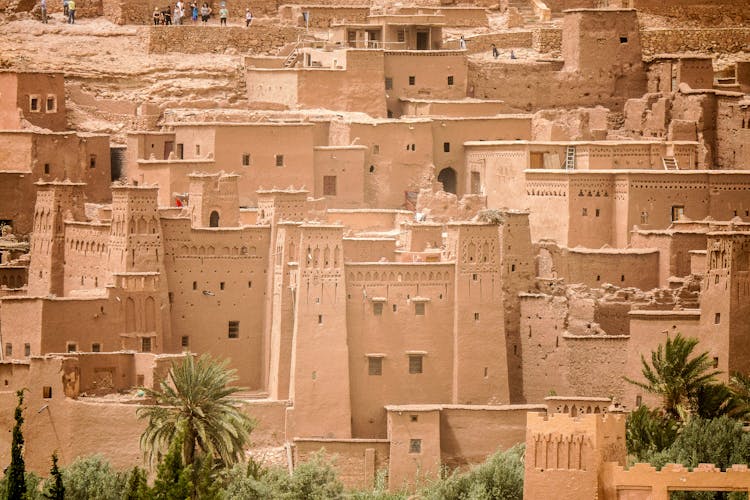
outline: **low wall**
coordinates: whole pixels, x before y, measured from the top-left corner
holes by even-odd
[[[253,446],[281,446],[285,441],[285,422],[287,401],[263,400],[250,401],[243,404],[243,410],[258,422],[256,426],[252,431],[250,439]]]
[[[356,5],[352,6],[343,5],[339,6],[327,5],[284,5],[279,8],[279,18],[296,26],[306,26],[302,14],[303,11],[309,12],[309,27],[322,28],[328,28],[335,23],[365,23],[370,10],[368,6],[360,6]]]
[[[389,464],[390,444],[388,440],[374,440],[356,439],[344,440],[322,439],[294,439],[294,462],[296,466],[310,459],[311,455],[322,450],[332,459],[339,478],[347,488],[371,488],[379,471],[387,469]]]
[[[440,443],[442,463],[452,469],[470,464],[481,463],[498,450],[504,450],[525,441],[527,412],[531,411],[542,412],[546,411],[546,405],[471,406],[453,406],[447,405],[442,407],[440,415]]]
[[[483,52],[491,52],[491,44],[495,44],[499,48],[532,48],[533,31],[525,31],[516,31],[497,33],[483,34],[466,37],[467,53],[472,54]],[[444,43],[443,49],[458,49],[459,45],[459,40],[451,40]]]
[[[489,27],[489,22],[486,9],[479,7],[451,7],[429,8],[421,6],[414,7],[403,7],[398,10],[399,15],[404,14],[408,15],[415,14],[435,14],[439,13],[444,16],[445,27]]]
[[[100,6],[98,15],[102,15],[115,24],[126,25],[134,24],[139,25],[151,25],[153,21],[153,10],[157,7],[161,10],[169,3],[159,0],[98,0]],[[229,22],[244,22],[245,8],[250,6],[255,17],[268,16],[276,16],[278,8],[277,0],[254,0],[252,4],[228,2],[227,6],[229,13]],[[207,2],[213,10],[213,22],[218,22],[217,16],[220,6],[217,0]],[[186,21],[192,25],[190,18],[190,13],[186,11],[187,15]]]
[[[641,30],[641,40],[644,58],[662,53],[701,52],[706,53],[735,53],[745,51],[750,53],[750,28],[714,28],[710,29],[665,29]]]
[[[153,26],[142,28],[142,33],[148,53],[162,54],[171,52],[196,53],[224,52],[227,48],[233,48],[241,53],[272,53],[286,44],[296,41],[299,34],[304,31],[300,28],[275,24],[254,24],[251,28],[190,25],[176,26]]]

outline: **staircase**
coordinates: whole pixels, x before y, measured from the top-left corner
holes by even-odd
[[[508,0],[508,8],[513,7],[517,9],[519,13],[523,18],[525,26],[536,24],[539,22],[534,12],[529,0]]]
[[[576,146],[567,146],[566,151],[565,165],[564,163],[565,170],[575,170],[576,154]]]
[[[667,170],[679,170],[679,168],[676,160],[675,157],[663,157],[662,160],[664,169]]]
[[[300,43],[299,40],[285,60],[283,64],[283,68],[290,68],[294,66],[297,62],[299,58],[299,49]]]

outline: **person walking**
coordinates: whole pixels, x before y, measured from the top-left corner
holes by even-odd
[[[69,8],[68,4],[69,0],[63,0],[63,15],[66,20],[67,21],[69,14]]]
[[[157,26],[161,24],[161,12],[160,12],[158,7],[155,7],[154,10],[152,17],[153,15],[153,24]]]
[[[249,8],[246,8],[245,17],[246,27],[248,27],[251,25],[253,18],[253,16]]]
[[[175,7],[173,13],[173,24],[176,25],[181,25],[182,23],[182,13],[183,15],[179,2]]]
[[[71,24],[75,24],[75,17],[76,5],[75,0],[68,0],[68,23]]]
[[[225,26],[227,25],[228,11],[226,5],[222,5],[219,12],[220,18],[220,25]]]
[[[198,21],[199,10],[196,2],[191,2],[190,6],[191,14],[191,18],[194,25]]]
[[[40,8],[41,20],[43,24],[47,24],[47,1],[45,0],[40,0]]]
[[[492,55],[496,60],[499,56],[499,52],[495,44],[491,44],[492,54]]]
[[[463,35],[461,35],[459,41],[459,47],[461,50],[465,50],[467,48],[465,39]]]

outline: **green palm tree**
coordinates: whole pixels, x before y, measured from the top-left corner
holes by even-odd
[[[729,386],[739,406],[738,415],[745,418],[750,418],[750,376],[742,373],[736,372],[730,377]]]
[[[715,376],[722,372],[712,370],[713,364],[709,358],[707,351],[691,358],[694,349],[698,343],[698,339],[682,337],[679,333],[673,339],[667,338],[664,345],[659,345],[656,351],[652,351],[650,364],[641,356],[643,376],[647,382],[636,381],[626,377],[625,380],[651,393],[661,396],[662,402],[662,409],[667,416],[680,420],[686,414],[699,413],[701,394],[705,394],[707,386],[715,385]]]
[[[197,449],[226,466],[241,460],[255,422],[240,409],[241,402],[231,396],[243,389],[228,386],[236,380],[235,370],[228,370],[226,361],[220,362],[207,355],[200,356],[197,360],[188,354],[181,363],[173,363],[168,375],[159,384],[159,390],[143,389],[147,397],[153,398],[155,405],[138,408],[138,418],[148,420],[148,424],[141,437],[141,447],[151,461],[156,453],[160,453],[169,448],[170,443],[181,431],[184,437],[182,455],[185,465],[193,464]]]

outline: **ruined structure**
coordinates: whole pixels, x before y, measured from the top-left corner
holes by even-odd
[[[282,447],[290,468],[321,448],[338,455],[341,476],[349,487],[370,486],[384,470],[393,489],[408,488],[446,467],[464,467],[526,439],[526,497],[541,498],[572,489],[571,498],[616,498],[617,491],[663,493],[679,470],[624,469],[624,411],[651,400],[622,377],[639,377],[642,356],[677,332],[697,338],[723,375],[750,371],[750,283],[750,64],[742,54],[750,37],[745,3],[723,0],[728,25],[720,31],[709,26],[716,10],[703,1],[534,1],[479,5],[257,4],[257,24],[245,26],[147,26],[131,32],[108,23],[102,44],[121,37],[119,50],[131,50],[132,74],[106,67],[122,84],[93,79],[86,66],[64,73],[23,70],[20,57],[0,76],[0,374],[5,386],[0,424],[10,423],[13,390],[29,386],[29,408],[44,408],[29,418],[28,465],[45,472],[50,451],[63,448],[62,461],[98,451],[123,468],[139,460],[136,386],[153,386],[182,355],[210,353],[236,368],[246,410],[260,422],[253,439],[257,446]],[[153,10],[154,4],[106,1],[83,5],[82,14],[125,24],[149,22],[137,8]],[[716,476],[715,487],[746,488],[746,471],[736,468]],[[230,5],[235,22],[244,9]],[[701,486],[700,470],[688,478]]]

